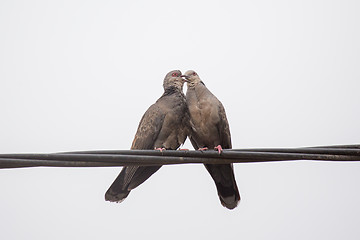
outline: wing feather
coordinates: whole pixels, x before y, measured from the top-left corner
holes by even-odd
[[[217,126],[219,132],[220,140],[220,144],[223,148],[224,149],[231,149],[232,147],[230,131],[229,124],[226,115],[225,110],[221,102],[219,100],[219,109],[218,107],[219,118],[220,120]]]

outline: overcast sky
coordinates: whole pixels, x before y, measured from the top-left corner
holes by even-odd
[[[267,1],[263,0],[235,1],[106,1],[43,1],[2,0],[0,4],[0,153],[44,153],[79,150],[129,149],[140,119],[147,108],[161,96],[163,79],[167,72],[176,69],[197,71],[210,90],[221,100],[227,111],[234,148],[263,147],[294,147],[360,143],[360,94],[360,1],[337,0]],[[360,239],[360,199],[360,163],[346,163],[299,161],[277,163],[235,164],[235,174],[242,199],[238,208],[232,211],[223,208],[218,199],[214,183],[202,165],[180,165],[163,167],[146,182],[131,193],[122,204],[104,202],[104,193],[122,168],[36,168],[0,170],[0,234],[2,239],[200,239]],[[185,147],[192,148],[187,141]]]

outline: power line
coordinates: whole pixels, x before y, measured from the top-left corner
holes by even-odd
[[[320,161],[360,161],[360,145],[339,145],[335,146],[328,146],[297,148],[264,148],[242,149],[225,149],[220,155],[218,152],[210,150],[206,151],[184,151],[166,150],[161,152],[156,150],[121,150],[85,151],[67,152],[44,154],[0,154],[0,168],[38,167],[41,166],[64,167],[106,167],[117,166],[140,165],[144,166],[155,165],[185,164],[200,163],[212,164],[233,163],[269,162],[278,161],[311,160]]]

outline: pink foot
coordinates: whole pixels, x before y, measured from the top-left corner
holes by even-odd
[[[204,151],[209,149],[206,147],[202,148],[199,148],[198,151]]]
[[[223,150],[222,146],[220,145],[217,146],[213,148],[216,150],[218,150],[218,153],[221,154]]]
[[[159,150],[161,152],[167,150],[164,148],[155,148],[155,150]]]
[[[180,151],[189,151],[189,149],[180,149],[182,148],[178,149]]]

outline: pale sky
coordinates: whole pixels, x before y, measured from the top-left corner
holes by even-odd
[[[40,1],[2,0],[0,4],[0,110],[0,153],[44,153],[83,150],[129,149],[141,116],[162,94],[162,81],[167,72],[178,69],[184,72],[190,69],[196,70],[207,86],[222,102],[227,112],[234,148],[263,147],[294,147],[360,143],[359,113],[360,63],[360,2],[343,0],[267,1],[262,0],[240,1],[86,1],[82,0],[60,1]],[[36,168],[0,170],[0,225],[1,239],[37,239],[231,239],[329,239],[360,239],[360,199],[360,163],[347,163],[299,161],[295,162],[235,164],[235,174],[242,199],[237,209],[231,211],[221,206],[213,182],[202,164],[165,166],[139,187],[121,204],[105,202],[103,195],[122,168]],[[187,141],[185,147],[192,148]]]

